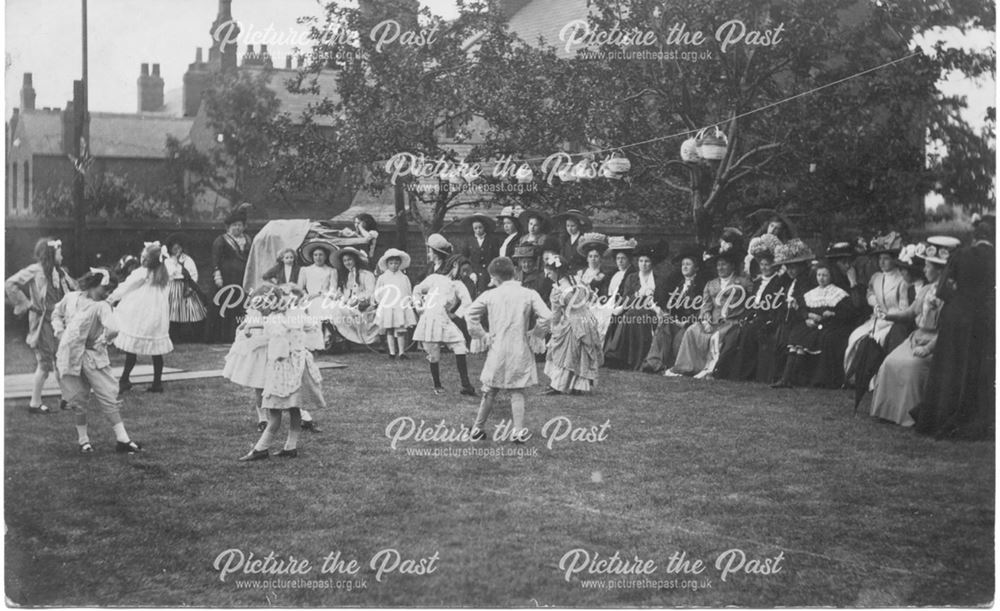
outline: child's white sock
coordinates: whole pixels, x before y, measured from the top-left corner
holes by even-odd
[[[281,414],[275,410],[269,410],[267,414],[268,425],[262,433],[253,449],[258,452],[267,449],[270,445],[273,439],[274,433],[280,428],[281,422]]]
[[[129,435],[127,433],[123,422],[118,422],[113,426],[113,430],[115,434],[116,438],[118,442],[127,443],[130,441]]]
[[[302,416],[306,413],[305,410],[298,410],[292,409],[290,412],[290,422],[289,433],[284,448],[286,450],[292,450],[296,449],[301,429],[301,422]]]
[[[82,445],[89,442],[88,428],[86,424],[82,425],[76,425],[78,436],[78,444]]]
[[[386,334],[386,342],[389,355],[394,356],[397,354],[396,347],[396,339],[391,330]]]
[[[511,392],[511,409],[514,429],[518,435],[523,434],[525,407],[525,398],[523,392]]]

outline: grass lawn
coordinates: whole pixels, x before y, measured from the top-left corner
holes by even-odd
[[[71,415],[30,416],[25,401],[8,402],[5,417],[6,597],[25,605],[308,606],[536,606],[738,605],[743,606],[988,604],[994,597],[994,444],[934,442],[904,429],[851,415],[849,392],[801,390],[775,391],[759,385],[688,380],[606,370],[598,393],[587,398],[529,396],[529,421],[536,433],[517,456],[417,456],[412,450],[513,449],[511,443],[403,442],[393,451],[384,430],[400,415],[453,425],[470,424],[478,402],[460,395],[451,357],[441,367],[447,396],[432,395],[426,365],[419,357],[397,364],[369,352],[338,356],[349,368],[323,372],[329,409],[315,414],[324,431],[303,437],[299,459],[238,463],[255,438],[248,391],[220,379],[170,383],[163,395],[149,395],[138,387],[126,395],[124,415],[131,434],[149,450],[133,458],[113,454],[113,436],[107,424],[92,417],[93,456],[77,455]],[[221,579],[212,562],[228,549],[309,560],[316,566],[307,579],[357,582],[358,588],[239,587],[240,573]],[[559,560],[572,550],[655,561],[652,579],[666,588],[594,588],[585,570],[566,580]],[[610,421],[606,440],[594,443],[561,441],[549,449],[537,429],[558,415],[586,428]],[[378,582],[368,563],[377,551],[396,548],[404,559],[438,557],[424,576],[391,571]],[[723,582],[714,561],[734,547],[751,559],[781,559],[772,575],[732,573]],[[222,354],[186,346],[166,359],[170,366],[220,368]],[[668,573],[668,557],[681,552],[708,565],[691,589],[688,576]],[[361,565],[355,576],[319,575],[322,559],[335,552]],[[509,415],[509,403],[502,399],[493,420]],[[473,357],[471,367],[477,376],[483,358]]]

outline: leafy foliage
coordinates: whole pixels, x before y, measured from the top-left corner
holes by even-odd
[[[141,220],[173,220],[180,218],[168,200],[145,193],[123,176],[111,173],[88,174],[84,192],[84,202],[87,218],[95,218]],[[73,218],[74,205],[71,188],[63,183],[35,195],[34,206],[40,217]]]

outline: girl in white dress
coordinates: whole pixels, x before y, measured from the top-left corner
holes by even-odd
[[[375,309],[370,307],[376,280],[373,273],[364,268],[368,261],[367,255],[351,247],[344,247],[338,251],[337,255],[340,263],[336,288],[337,302],[333,308],[333,323],[341,337],[356,344],[370,345],[377,341],[379,332],[378,327],[375,323]]]
[[[253,389],[255,394],[254,407],[256,411],[258,432],[262,432],[267,425],[267,414],[261,407],[261,402],[266,372],[266,362],[268,338],[263,334],[263,321],[264,313],[252,307],[248,307],[243,321],[237,328],[235,339],[226,356],[222,376],[236,384]],[[266,285],[257,289],[251,294],[249,302],[255,303],[268,294],[271,287]]]
[[[389,358],[405,358],[407,329],[416,325],[416,318],[412,306],[412,288],[410,280],[403,272],[411,263],[410,255],[401,250],[392,248],[386,251],[378,262],[378,267],[383,273],[377,278],[372,301],[377,304],[375,319],[381,334],[385,335]]]
[[[134,270],[128,277],[108,298],[109,303],[118,304],[115,311],[119,321],[119,332],[113,343],[127,355],[118,390],[125,391],[131,388],[130,375],[137,361],[137,355],[152,355],[154,379],[147,392],[163,393],[162,374],[164,363],[163,356],[174,349],[169,334],[169,273],[164,263],[166,252],[158,242],[146,242],[140,260],[140,267]]]

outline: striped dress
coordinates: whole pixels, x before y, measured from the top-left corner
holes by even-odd
[[[163,262],[170,276],[169,291],[170,314],[169,318],[170,322],[188,323],[203,321],[206,316],[206,310],[198,296],[187,284],[184,277],[184,270],[188,273],[193,282],[198,283],[198,271],[193,259],[181,252],[179,259],[171,255]]]

